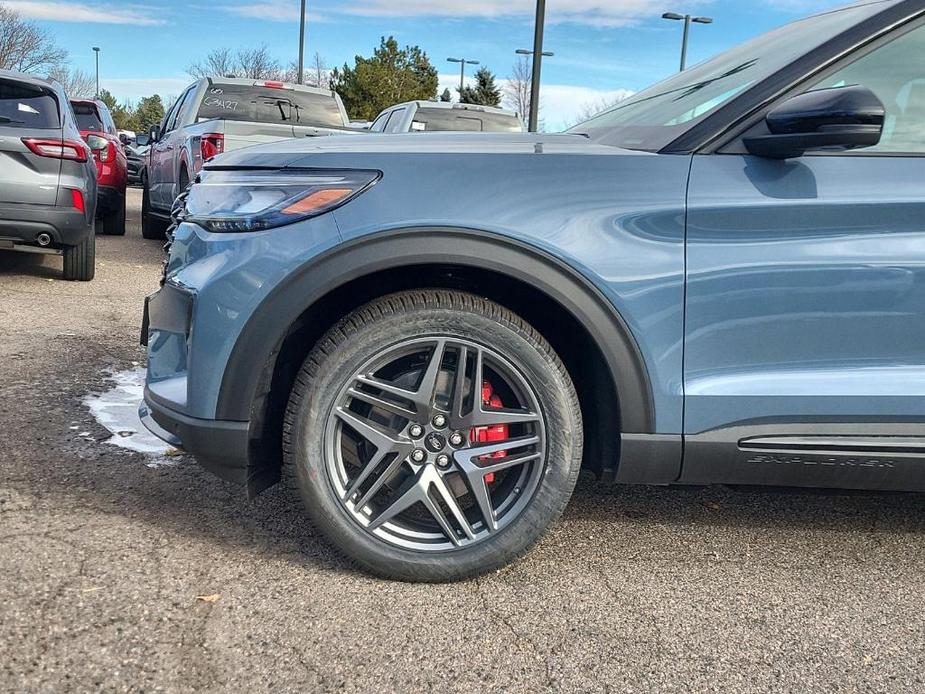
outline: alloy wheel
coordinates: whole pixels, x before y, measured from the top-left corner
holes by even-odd
[[[378,539],[399,547],[426,552],[444,552],[465,548],[497,534],[516,519],[529,504],[541,480],[546,463],[545,419],[535,390],[512,360],[484,345],[454,337],[436,335],[402,341],[381,349],[348,379],[336,398],[326,421],[324,437],[325,471],[343,510],[356,523]]]

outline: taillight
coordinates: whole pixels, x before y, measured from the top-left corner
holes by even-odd
[[[263,86],[268,88],[281,89],[285,86],[283,82],[279,81],[265,81]]]
[[[87,147],[81,142],[59,139],[22,138],[22,142],[35,154],[39,156],[83,162],[87,161],[88,157]]]
[[[85,202],[83,194],[80,190],[76,189],[70,189],[72,205],[73,207],[82,213],[85,213]]]
[[[221,133],[208,133],[201,136],[201,154],[203,161],[207,161],[224,152],[224,135]]]

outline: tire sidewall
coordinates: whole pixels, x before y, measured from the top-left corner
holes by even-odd
[[[511,561],[528,549],[560,514],[575,485],[580,464],[581,444],[581,420],[573,387],[561,363],[547,345],[520,331],[521,326],[475,313],[463,313],[459,310],[427,307],[386,316],[362,326],[319,362],[305,394],[294,407],[295,473],[302,496],[312,518],[330,538],[356,560],[377,573],[409,580],[448,580],[481,573]],[[445,552],[423,552],[398,548],[374,537],[356,523],[337,498],[326,471],[324,429],[344,384],[374,355],[410,336],[432,336],[447,336],[473,341],[495,350],[513,363],[534,389],[546,422],[546,466],[531,501],[519,516],[493,536],[466,548]]]

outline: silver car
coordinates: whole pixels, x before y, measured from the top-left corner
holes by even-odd
[[[21,73],[0,70],[0,250],[16,250],[63,255],[65,279],[87,281],[93,278],[95,270],[95,247],[94,220],[97,197],[97,171],[91,152],[81,137],[69,100],[60,84]]]

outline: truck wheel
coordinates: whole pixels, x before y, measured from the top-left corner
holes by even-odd
[[[162,220],[154,216],[151,212],[147,177],[143,182],[143,192],[141,218],[141,229],[143,238],[150,240],[162,240],[166,238],[167,224]]]
[[[89,281],[93,279],[95,274],[95,233],[91,232],[81,244],[65,248],[63,259],[63,269],[64,279],[74,281]]]
[[[125,226],[126,218],[126,202],[124,197],[117,211],[102,218],[102,233],[105,235],[116,235],[123,236],[126,230]]]
[[[510,562],[528,550],[561,514],[575,486],[582,457],[582,418],[576,392],[564,365],[547,342],[533,327],[504,307],[470,294],[440,290],[421,290],[386,296],[355,311],[328,332],[308,357],[295,379],[283,426],[284,480],[298,491],[316,526],[340,549],[374,574],[407,581],[452,581],[484,573]]]

